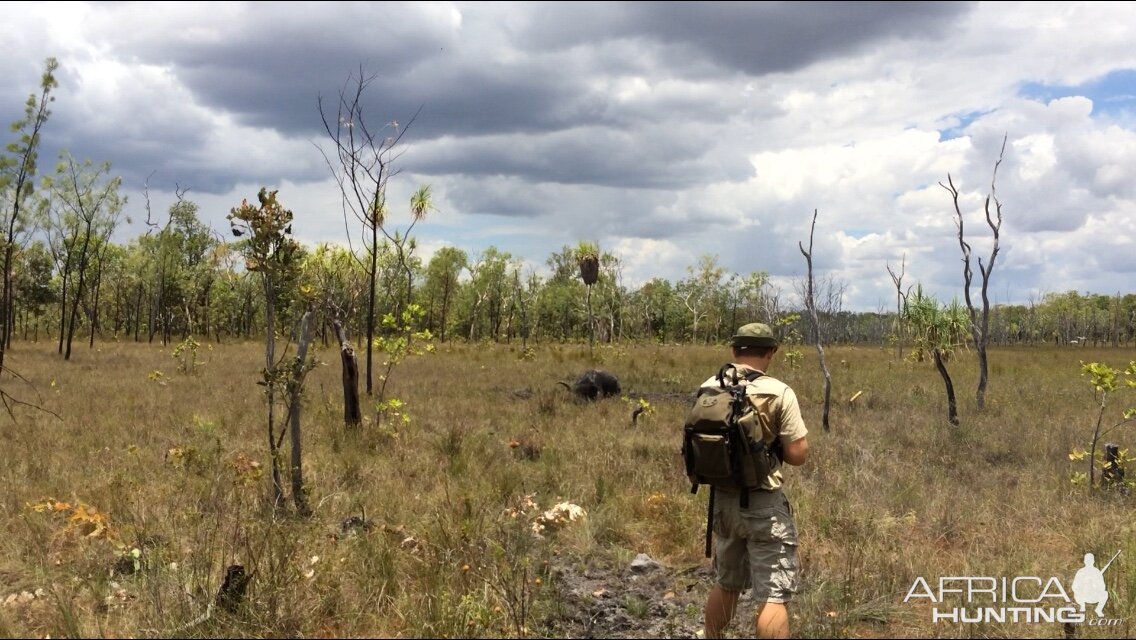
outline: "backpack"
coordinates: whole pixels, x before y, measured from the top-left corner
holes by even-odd
[[[708,513],[706,554],[710,556],[714,493],[717,488],[739,491],[741,507],[748,507],[750,490],[761,490],[763,482],[781,463],[779,438],[766,444],[758,415],[746,394],[748,384],[764,375],[759,371],[742,376],[732,363],[721,367],[716,377],[719,384],[699,388],[685,422],[682,452],[686,474],[691,483],[691,493],[697,493],[699,485],[708,485],[711,491]]]

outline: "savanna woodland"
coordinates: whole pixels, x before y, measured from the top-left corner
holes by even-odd
[[[801,537],[802,584],[790,609],[794,633],[802,637],[1130,637],[1136,629],[1136,552],[1127,464],[1136,394],[1136,294],[1062,292],[1017,305],[990,305],[1003,209],[995,189],[999,158],[993,158],[988,195],[983,212],[961,211],[954,178],[944,175],[943,211],[958,227],[959,299],[935,300],[905,278],[906,256],[881,265],[896,284],[873,313],[842,309],[843,282],[812,270],[812,237],[802,238],[799,286],[782,291],[765,272],[729,273],[708,253],[680,280],[625,286],[620,257],[584,241],[548,256],[546,276],[492,246],[474,254],[450,247],[423,258],[411,232],[435,211],[428,185],[407,202],[387,202],[405,128],[371,127],[360,108],[367,83],[361,75],[318,108],[329,141],[324,159],[342,190],[347,236],[342,244],[309,246],[292,236],[293,220],[321,212],[291,211],[287,193],[267,187],[232,205],[225,229],[209,228],[189,191],[179,188],[172,202],[145,202],[146,231],[124,243],[116,240],[126,200],[110,164],[60,155],[52,172],[39,156],[55,88],[57,63],[50,59],[0,159],[4,278],[0,312],[0,443],[0,635],[16,637],[696,637],[712,575],[703,553],[707,491],[692,495],[680,462],[681,427],[694,389],[728,357],[725,342],[739,325],[758,320],[774,326],[783,344],[771,372],[797,390],[810,432],[812,458],[785,473]],[[1070,583],[1087,552],[1099,559],[1109,596],[1105,617],[1069,622]],[[587,400],[573,393],[573,381],[597,368],[618,378],[620,392]],[[731,633],[749,635],[746,598]]]

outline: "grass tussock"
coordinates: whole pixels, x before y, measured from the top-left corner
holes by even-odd
[[[641,552],[678,571],[702,565],[706,491],[690,496],[678,454],[686,403],[672,395],[691,391],[723,362],[724,348],[657,346],[599,347],[592,356],[586,346],[439,345],[435,354],[409,358],[394,371],[386,393],[405,402],[400,415],[377,423],[373,405],[358,431],[343,427],[338,352],[333,346],[316,350],[320,365],[307,378],[304,420],[304,476],[314,517],[304,520],[270,508],[264,399],[257,381],[264,348],[255,344],[201,346],[194,372],[179,371],[172,347],[109,343],[62,361],[48,345],[17,343],[6,359],[28,382],[5,381],[5,391],[59,415],[18,407],[0,429],[0,636],[383,637],[513,637],[550,634],[562,612],[562,568],[624,565]],[[965,353],[949,364],[958,393],[962,427],[948,426],[942,381],[930,363],[897,362],[891,349],[829,348],[829,362],[845,362],[833,371],[832,432],[819,428],[824,382],[812,352],[797,369],[777,360],[771,372],[797,389],[811,433],[812,459],[786,476],[801,535],[803,589],[792,609],[795,634],[804,637],[1057,637],[1061,625],[931,623],[927,603],[902,602],[916,576],[935,584],[940,576],[1057,576],[1068,586],[1086,551],[1105,559],[1121,553],[1106,574],[1109,616],[1123,620],[1119,627],[1078,629],[1080,637],[1131,636],[1136,616],[1136,547],[1131,515],[1134,498],[1114,493],[1094,495],[1069,480],[1083,465],[1067,455],[1089,441],[1097,402],[1078,369],[1082,359],[1124,366],[1132,354],[1116,350],[1062,349],[991,350],[992,375],[985,412],[974,408],[974,360]],[[557,383],[595,366],[619,375],[626,397],[579,404]],[[212,607],[227,567],[236,563],[251,575],[246,596],[233,608]],[[629,615],[647,616],[651,603],[627,596]],[[1126,447],[1136,442],[1136,429],[1110,437]],[[577,519],[553,508],[565,502],[587,513]],[[633,427],[629,416],[643,394],[648,404]],[[1136,399],[1117,394],[1115,416]]]

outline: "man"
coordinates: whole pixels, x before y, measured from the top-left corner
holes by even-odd
[[[715,550],[713,564],[717,580],[708,596],[704,611],[705,638],[719,638],[735,613],[740,593],[750,587],[757,609],[755,621],[757,638],[788,638],[790,631],[786,606],[797,589],[797,534],[790,506],[781,489],[782,475],[778,466],[763,482],[762,490],[748,492],[749,507],[741,508],[741,492],[716,489],[714,515]],[[788,385],[766,374],[748,384],[747,396],[757,409],[767,442],[780,441],[783,462],[796,466],[803,464],[808,456],[807,432],[795,393]],[[741,327],[731,341],[732,361],[741,376],[757,371],[765,374],[779,346],[770,327],[762,323],[751,323]],[[717,378],[711,378],[703,386],[718,384]]]

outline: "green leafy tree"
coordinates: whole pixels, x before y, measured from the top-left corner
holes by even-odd
[[[240,248],[222,242],[214,248],[214,262],[218,265],[215,284],[210,290],[210,306],[213,310],[215,339],[221,341],[221,331],[238,338],[250,338],[254,330],[258,312],[266,306],[263,302],[263,286],[258,273],[251,273],[243,269],[243,259]]]
[[[426,313],[426,323],[427,329],[437,334],[439,341],[445,342],[450,317],[455,301],[459,296],[461,285],[460,280],[461,272],[469,267],[467,253],[455,247],[443,247],[434,253],[427,266],[424,286],[420,293]]]
[[[544,335],[563,341],[574,339],[586,320],[577,302],[585,295],[585,286],[579,276],[579,266],[577,261],[575,248],[566,245],[558,252],[554,252],[545,260],[551,272],[549,279],[541,289],[536,301],[536,325],[543,328]]]
[[[724,290],[726,305],[725,316],[723,325],[726,335],[733,335],[736,329],[748,322],[762,321],[768,323],[772,321],[762,317],[762,310],[761,297],[769,277],[766,272],[752,272],[744,276],[737,273],[731,275],[727,280],[724,286]]]
[[[33,191],[33,179],[37,169],[37,162],[42,130],[50,115],[49,104],[55,100],[52,91],[59,86],[54,74],[58,67],[56,58],[47,58],[44,72],[41,78],[39,94],[30,94],[26,103],[24,118],[12,124],[11,130],[17,134],[17,139],[6,146],[6,154],[0,156],[0,212],[3,216],[4,232],[3,290],[0,299],[0,371],[3,370],[5,352],[9,349],[12,331],[13,284],[12,280],[13,258],[19,235],[24,227],[24,219],[21,215],[21,208]]]
[[[51,215],[63,246],[64,287],[61,293],[61,308],[65,313],[65,322],[61,323],[60,347],[65,359],[70,359],[73,340],[92,265],[96,263],[100,248],[107,242],[117,226],[126,198],[118,193],[122,178],[109,176],[110,165],[107,161],[96,166],[89,160],[78,164],[68,152],[62,152],[55,176],[47,182],[51,192]],[[66,286],[68,281],[75,282],[68,305]]]
[[[209,293],[216,276],[216,256],[213,250],[218,242],[209,229],[198,217],[199,208],[196,203],[186,200],[180,200],[170,207],[170,219],[165,230],[166,235],[165,242],[172,250],[175,282],[180,290],[180,298],[184,308],[188,309],[182,331],[183,337],[196,333],[207,334],[209,319]]]
[[[107,265],[113,258],[114,254],[113,250],[114,246],[109,238],[95,238],[92,254],[91,278],[90,285],[87,289],[86,298],[82,302],[87,314],[89,329],[88,342],[89,348],[93,348],[95,338],[97,333],[101,334],[102,327],[100,314],[102,299],[104,275],[108,270]]]
[[[338,320],[355,332],[354,324],[361,302],[365,298],[366,278],[356,259],[347,248],[326,243],[319,243],[303,260],[301,290],[307,298],[313,301],[313,307],[317,312],[317,319],[326,344],[326,330],[334,321]]]
[[[676,310],[676,296],[673,287],[669,281],[662,278],[653,278],[631,294],[630,305],[637,320],[636,324],[640,332],[648,337],[661,342],[673,337],[672,332]]]
[[[512,272],[513,299],[520,316],[520,333],[522,341],[522,357],[529,357],[533,354],[527,345],[532,331],[531,322],[531,310],[542,286],[541,278],[534,272],[530,272],[526,279],[522,280],[519,266],[515,266]]]
[[[37,341],[40,323],[48,306],[57,302],[57,294],[51,283],[53,265],[51,255],[42,241],[38,241],[16,253],[16,265],[13,275],[14,298],[20,300],[25,316],[30,314],[35,334],[33,339]],[[23,339],[27,340],[28,321],[25,317]]]
[[[100,257],[99,294],[105,301],[98,308],[100,315],[99,324],[100,328],[109,328],[114,339],[118,340],[123,333],[129,333],[130,320],[133,313],[133,304],[139,274],[133,268],[132,255],[133,245],[123,245],[107,242],[104,247]]]
[[[594,290],[599,315],[593,322],[599,334],[600,339],[610,343],[620,337],[623,331],[623,323],[628,297],[626,289],[622,284],[622,260],[611,252],[601,252],[599,258],[598,282],[590,288]]]
[[[716,255],[705,254],[700,257],[697,265],[686,267],[689,277],[679,282],[675,290],[690,317],[689,332],[691,342],[698,342],[701,329],[708,323],[713,324],[719,319],[720,303],[724,292],[722,280],[725,276],[725,270],[720,266]],[[710,331],[704,337],[708,343],[710,336]]]
[[[468,339],[472,341],[481,337],[495,340],[499,339],[504,318],[505,303],[510,289],[509,274],[509,266],[513,257],[507,252],[502,252],[494,246],[490,246],[472,261],[467,268],[471,280],[463,287],[462,312],[463,316],[462,323],[468,325]]]

